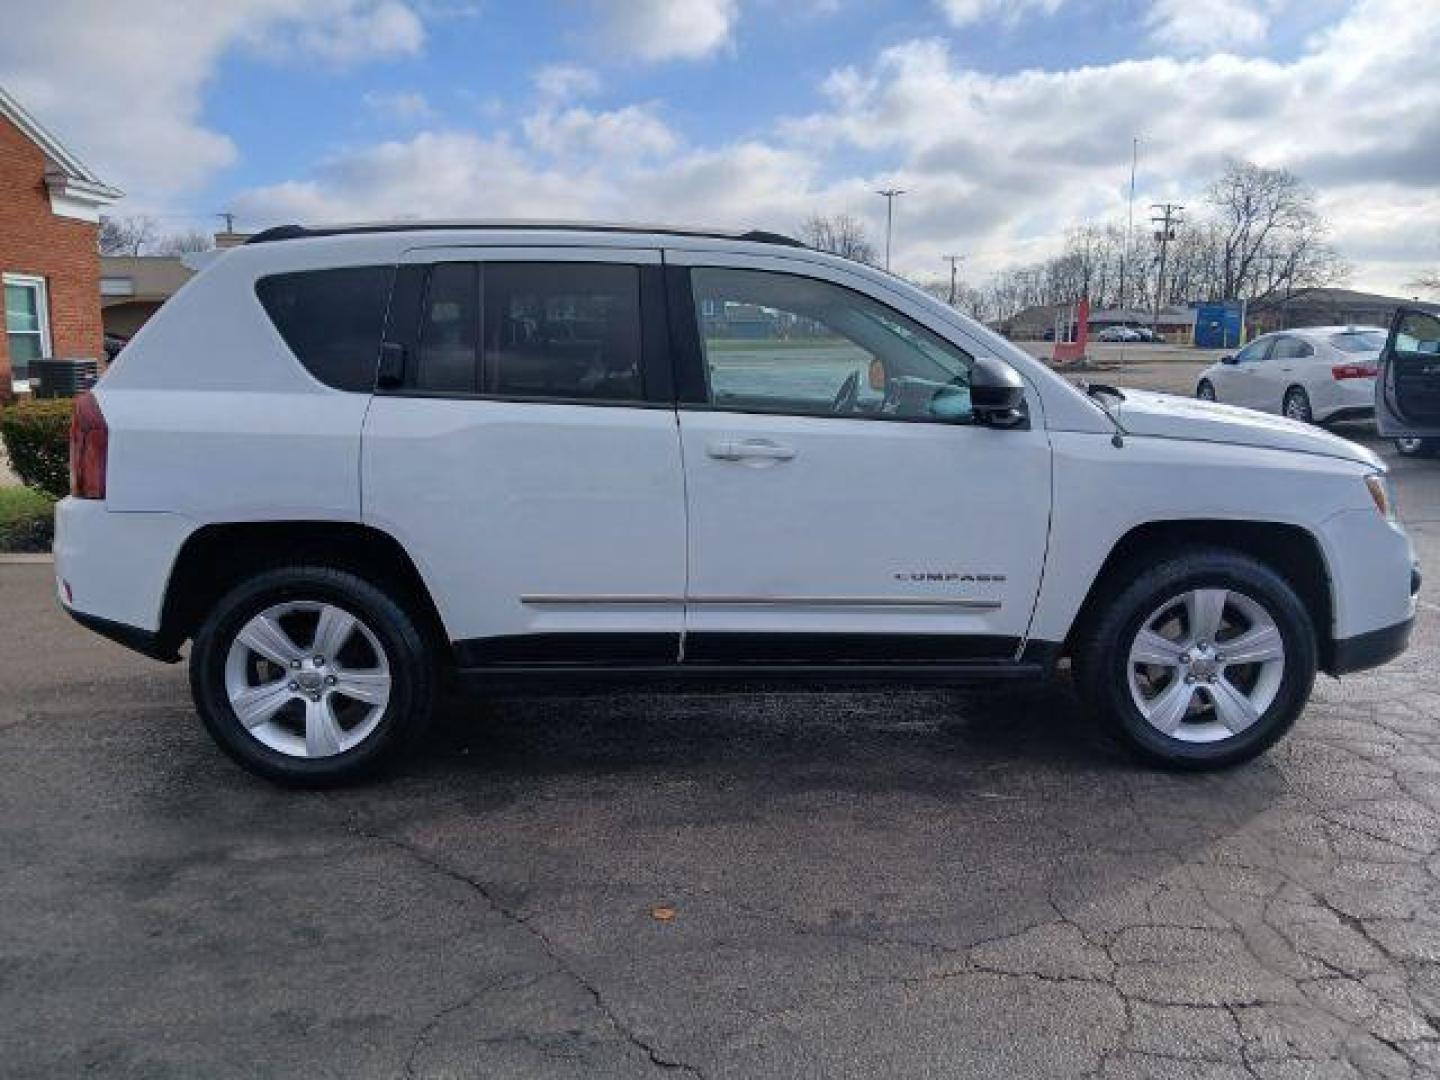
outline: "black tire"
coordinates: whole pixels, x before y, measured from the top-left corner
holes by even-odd
[[[428,728],[435,690],[435,666],[416,618],[391,596],[354,573],[323,566],[305,565],[268,570],[246,580],[229,592],[212,609],[194,639],[189,662],[192,696],[203,723],[222,750],[246,769],[273,782],[291,786],[322,787],[354,782],[397,765]],[[257,740],[238,719],[226,690],[226,665],[233,640],[254,616],[274,605],[286,603],[329,603],[360,619],[383,648],[390,675],[389,698],[375,728],[358,744],[329,757],[307,758],[284,753]]]
[[[1317,644],[1312,618],[1290,585],[1269,567],[1246,555],[1222,548],[1188,548],[1137,574],[1118,576],[1116,590],[1097,608],[1075,649],[1077,687],[1085,704],[1128,749],[1146,761],[1166,767],[1193,770],[1221,768],[1244,762],[1262,753],[1290,729],[1309,698],[1317,666]],[[1130,648],[1144,621],[1170,598],[1198,588],[1225,588],[1242,594],[1262,606],[1278,628],[1285,651],[1283,672],[1276,695],[1257,721],[1239,733],[1214,742],[1190,742],[1164,734],[1147,721],[1131,695],[1128,665]]]
[[[1213,402],[1217,400],[1213,384],[1208,380],[1201,380],[1197,387],[1196,396],[1198,399]]]
[[[1287,390],[1282,403],[1282,412],[1288,418],[1310,424],[1315,423],[1312,406],[1307,392],[1302,387],[1292,387]]]
[[[1404,438],[1395,440],[1396,451],[1404,456],[1423,457],[1433,457],[1440,456],[1440,439],[1432,438]]]

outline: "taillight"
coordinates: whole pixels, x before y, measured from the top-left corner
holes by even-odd
[[[1358,364],[1340,364],[1332,367],[1332,377],[1338,381],[1365,378],[1374,378],[1378,376],[1378,368],[1372,365]]]
[[[75,397],[70,432],[70,460],[71,494],[77,498],[90,499],[105,499],[108,449],[108,427],[98,402],[93,393],[86,391]]]

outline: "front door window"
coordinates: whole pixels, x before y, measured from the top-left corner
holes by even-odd
[[[970,418],[969,374],[972,360],[963,350],[890,308],[852,289],[799,275],[731,268],[697,268],[691,272],[711,405],[726,410],[812,416],[964,422]]]

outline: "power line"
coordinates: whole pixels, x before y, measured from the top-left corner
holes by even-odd
[[[887,272],[890,270],[893,227],[893,208],[895,199],[907,192],[903,189],[889,188],[875,191],[887,200],[886,234],[884,267]]]

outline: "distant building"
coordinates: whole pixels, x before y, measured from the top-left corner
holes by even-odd
[[[103,358],[99,296],[98,222],[100,211],[123,194],[107,184],[35,120],[4,89],[0,87],[0,282],[3,286],[4,333],[0,335],[0,399],[28,389],[34,361],[48,357]]]
[[[100,294],[104,329],[107,336],[128,340],[151,316],[193,276],[194,272],[177,256],[101,256]]]
[[[1338,325],[1388,326],[1397,307],[1402,305],[1440,312],[1440,304],[1430,303],[1339,288],[1312,288],[1297,291],[1288,297],[1281,296],[1265,301],[1250,302],[1247,309],[1246,324],[1251,337],[1276,330]]]

